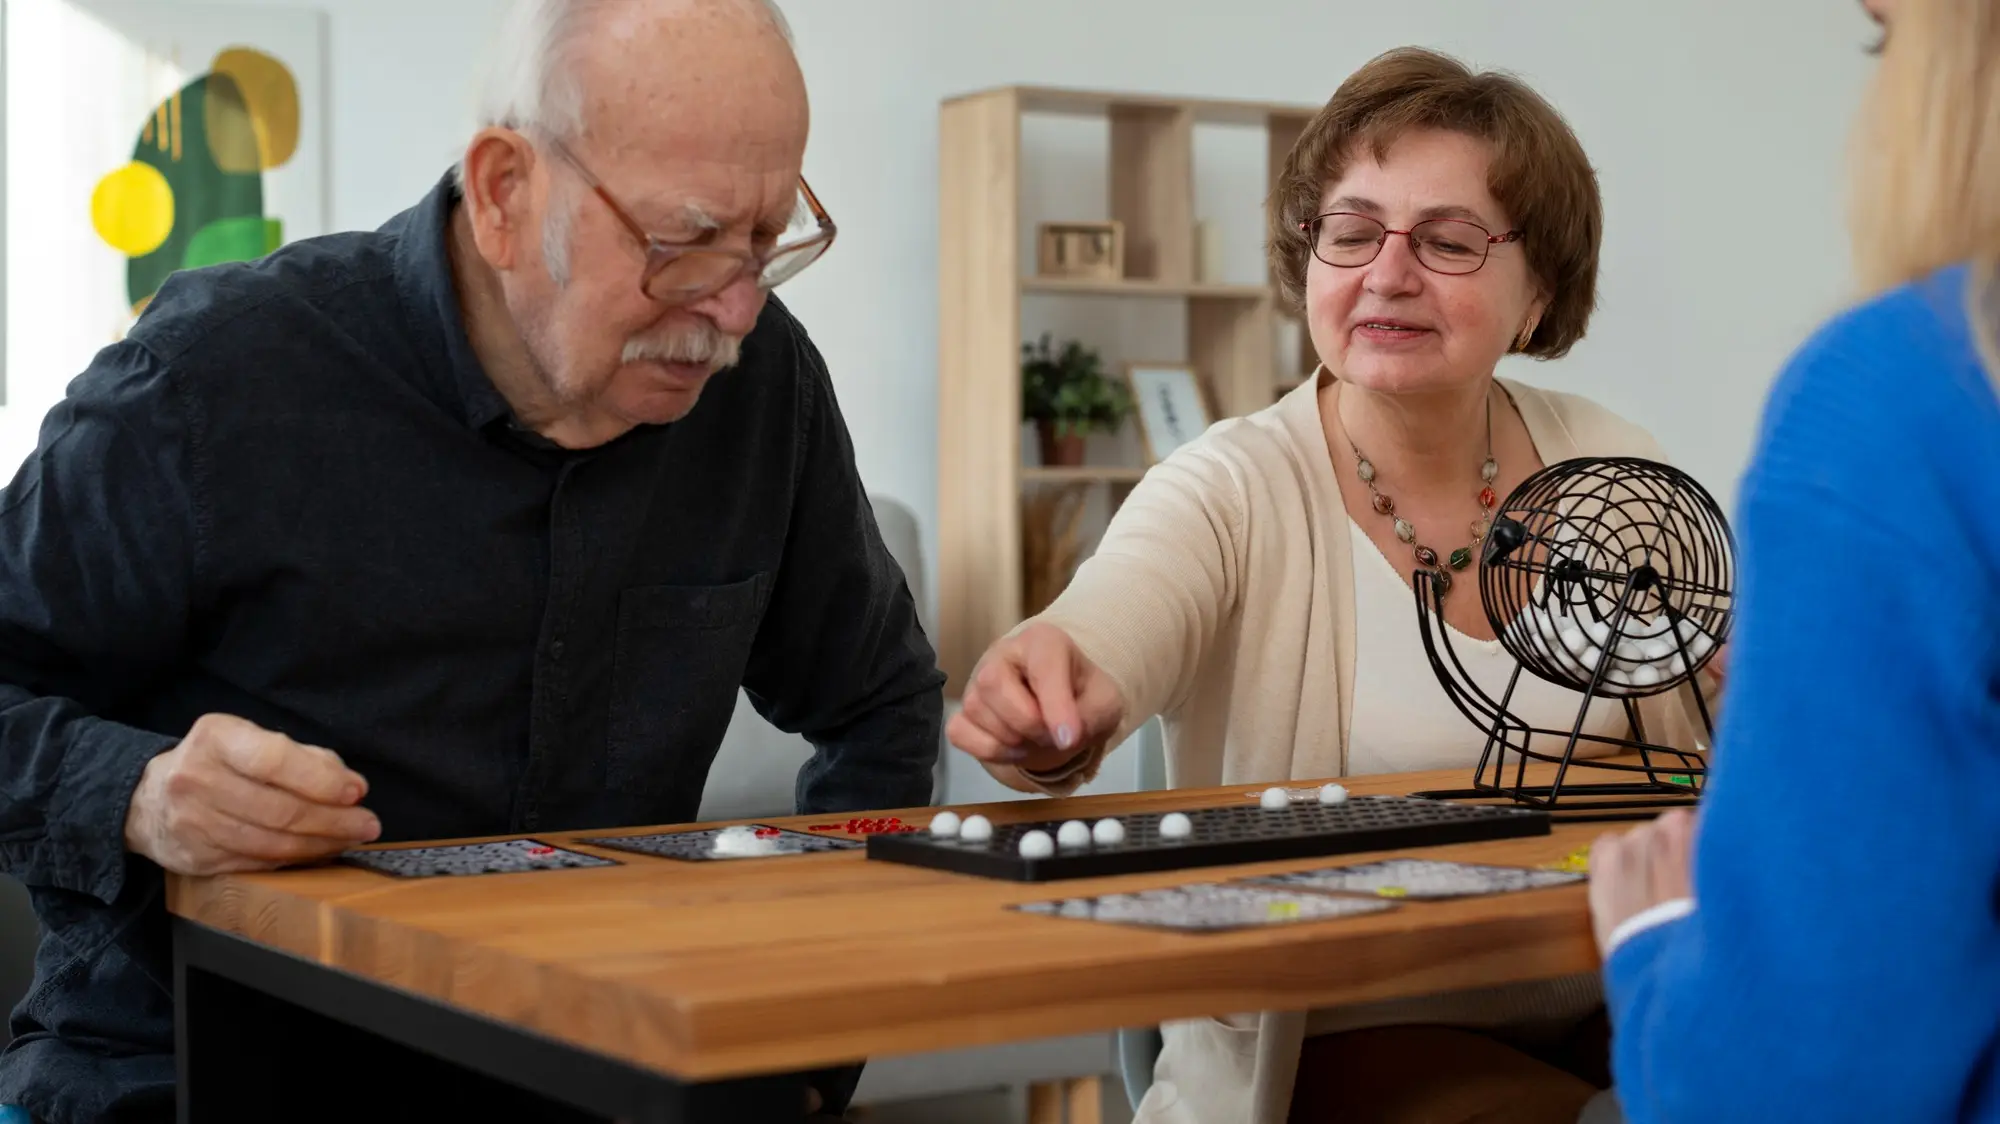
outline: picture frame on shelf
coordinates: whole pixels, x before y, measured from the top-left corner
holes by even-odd
[[[1124,275],[1124,232],[1122,222],[1114,220],[1083,222],[1045,222],[1038,225],[1037,271],[1040,277],[1081,280],[1121,280]]]
[[[1198,437],[1213,423],[1215,413],[1201,380],[1192,366],[1181,363],[1134,363],[1126,363],[1122,372],[1130,389],[1141,436],[1151,463],[1163,461],[1177,449]]]

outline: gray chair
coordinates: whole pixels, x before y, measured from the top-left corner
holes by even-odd
[[[812,748],[803,738],[778,730],[763,719],[740,691],[734,715],[706,782],[698,818],[703,821],[795,815],[794,784],[799,767],[811,758]],[[905,574],[925,632],[934,638],[936,633],[925,590],[921,536],[914,514],[899,502],[884,497],[873,496],[874,513],[886,546]],[[941,742],[938,765],[933,771],[932,802],[941,798],[945,783],[945,748]]]
[[[869,1060],[854,1098],[855,1105],[885,1104],[1079,1078],[1099,1078],[1118,1073],[1114,1035],[1103,1033]],[[811,747],[801,738],[778,730],[765,722],[744,697],[739,697],[737,709],[707,782],[699,814],[702,820],[761,818],[794,814],[793,784],[798,767],[810,757]],[[921,538],[914,515],[901,502],[874,495],[874,512],[886,545],[903,570],[927,633],[936,637],[924,574]],[[950,801],[946,766],[951,749],[941,742],[931,803]]]
[[[39,923],[31,908],[25,887],[11,877],[0,875],[0,1045],[11,1039],[5,1015],[25,996],[31,980],[34,954],[39,938]]]
[[[1116,1050],[1121,1078],[1130,1104],[1136,1108],[1153,1082],[1155,1064],[1163,1046],[1163,1036],[1157,1026],[1120,1029],[1116,1035]]]

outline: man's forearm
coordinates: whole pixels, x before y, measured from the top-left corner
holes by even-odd
[[[68,700],[36,697],[17,687],[0,685],[0,762],[6,776],[0,788],[14,799],[0,799],[0,868],[27,884],[51,886],[111,901],[117,898],[125,873],[124,821],[131,797],[148,760],[173,745],[177,739],[96,718]]]
[[[801,769],[796,802],[801,815],[927,805],[933,796],[936,764],[942,740],[941,677],[924,676],[916,692],[877,707],[842,730],[807,736],[817,749],[812,759]]]

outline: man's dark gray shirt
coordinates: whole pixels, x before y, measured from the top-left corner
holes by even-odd
[[[711,379],[694,411],[672,425],[642,427],[595,450],[565,451],[520,428],[472,353],[462,322],[445,241],[455,195],[448,176],[418,205],[378,229],[295,243],[261,260],[174,275],[124,340],[101,352],[45,420],[38,446],[0,497],[0,867],[27,883],[45,928],[32,991],[11,1016],[14,1039],[0,1059],[0,1104],[20,1103],[54,1124],[171,1118],[173,1072],[172,975],[160,869],[123,849],[123,822],[142,768],[207,712],[229,713],[338,753],[371,784],[367,799],[389,841],[691,821],[741,686],[770,722],[808,737],[816,752],[797,777],[796,809],[814,813],[927,804],[940,739],[942,678],[902,573],[880,538],[827,373],[800,323],[770,299],[734,368]]]

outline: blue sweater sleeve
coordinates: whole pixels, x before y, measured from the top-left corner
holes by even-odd
[[[1946,1120],[2000,1109],[1993,1088],[2000,1001],[2000,408],[1965,325],[1962,268],[1882,297],[1831,322],[1798,354],[1773,388],[1736,518],[1741,566],[1727,700],[1695,844],[1693,913],[1621,944],[1605,967],[1619,1095],[1631,1122]]]

